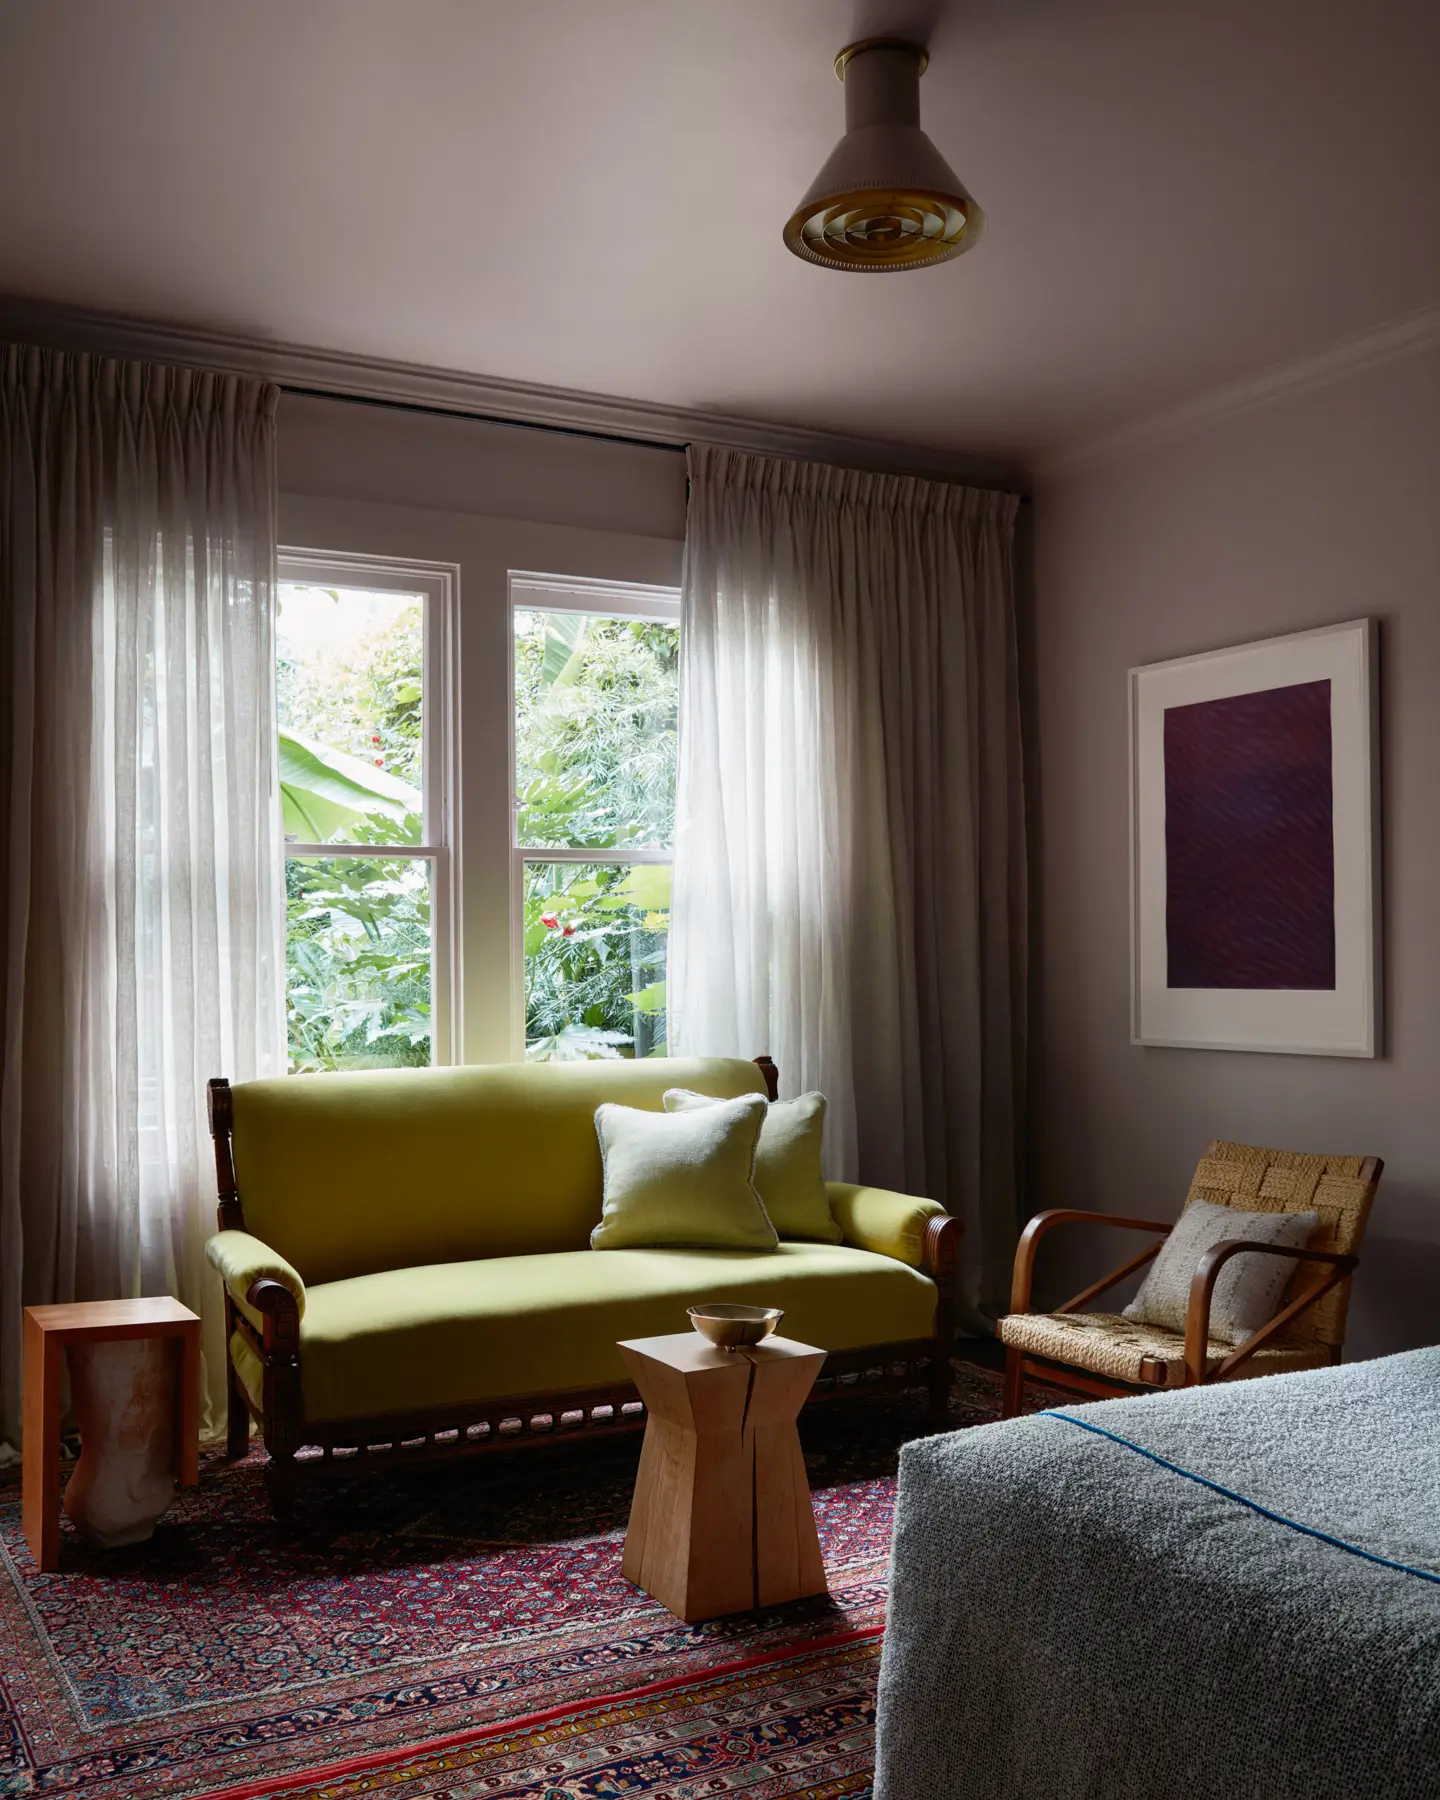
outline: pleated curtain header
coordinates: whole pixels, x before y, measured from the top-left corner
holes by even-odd
[[[0,407],[72,405],[102,407],[107,416],[162,423],[202,420],[228,433],[250,421],[267,427],[273,422],[281,389],[276,384],[237,374],[134,362],[19,344],[0,344]]]
[[[693,443],[687,450],[687,467],[692,486],[716,497],[741,493],[791,502],[809,502],[837,510],[862,509],[893,516],[904,512],[1006,525],[1012,521],[1020,504],[1018,494],[914,477],[851,469],[797,459],[772,457]]]

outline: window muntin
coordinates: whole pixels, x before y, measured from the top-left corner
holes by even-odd
[[[291,1072],[423,1065],[451,1060],[451,921],[449,632],[452,580],[449,571],[369,559],[295,553],[282,555],[276,638],[279,771],[285,836],[287,1045]]]
[[[512,575],[514,710],[514,854],[524,1052],[529,1060],[566,1060],[663,1055],[678,700],[679,600],[673,590]]]

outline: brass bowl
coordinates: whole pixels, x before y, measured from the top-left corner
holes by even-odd
[[[720,1349],[731,1351],[757,1344],[774,1332],[785,1315],[782,1309],[723,1303],[711,1303],[687,1308],[694,1329]]]

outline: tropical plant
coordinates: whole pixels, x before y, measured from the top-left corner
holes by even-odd
[[[527,846],[614,849],[630,844],[668,845],[673,827],[677,732],[678,627],[666,623],[562,613],[521,611],[516,614],[516,721],[517,841]]]
[[[517,841],[528,846],[602,850],[668,843],[673,829],[678,628],[658,622],[536,612],[516,615]],[[670,868],[652,863],[552,863],[526,862],[523,917],[526,978],[526,1053],[533,1061],[664,1055]]]
[[[534,863],[527,865],[524,914],[524,945],[527,975],[527,1057],[533,1060],[569,1060],[665,1054],[666,960],[671,870],[665,865]]]
[[[431,1061],[431,904],[428,863],[384,855],[385,845],[418,843],[423,838],[421,776],[423,612],[419,602],[399,607],[393,619],[318,668],[281,655],[278,667],[280,708],[279,771],[284,832],[291,843],[373,845],[377,856],[289,856],[286,865],[287,1036],[292,1072],[371,1066],[424,1065]],[[325,589],[338,606],[342,595]]]
[[[427,1064],[431,1058],[431,913],[427,863],[384,855],[385,846],[421,842],[422,638],[418,605],[320,669],[281,657],[280,777],[285,833],[292,843],[375,846],[375,857],[307,855],[287,858],[287,1020],[291,1070]],[[610,851],[670,841],[673,813],[678,632],[671,624],[524,611],[516,616],[517,841],[532,846]],[[530,861],[525,870],[526,1054],[537,1061],[664,1054],[670,871],[665,865]]]
[[[424,1065],[431,1060],[429,868],[426,862],[383,856],[384,845],[417,841],[420,833],[419,791],[352,758],[280,733],[282,809],[287,836],[315,843],[338,840],[377,846],[378,856],[288,857],[286,867],[287,927],[287,1030],[291,1072],[366,1066]]]
[[[431,913],[428,864],[410,860],[348,857],[287,860],[287,1023],[291,1072],[374,1066],[426,1066],[431,1060]]]
[[[349,841],[351,831],[362,823],[384,820],[396,823],[402,828],[374,841],[419,842],[421,797],[417,789],[358,758],[315,744],[282,729],[279,733],[278,765],[284,828],[287,839],[316,844]]]

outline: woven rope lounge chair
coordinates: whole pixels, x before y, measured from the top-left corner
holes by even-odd
[[[1198,1166],[1185,1205],[1205,1201],[1248,1211],[1318,1211],[1321,1223],[1312,1243],[1300,1250],[1230,1239],[1205,1251],[1192,1279],[1184,1335],[1110,1313],[1080,1310],[1156,1257],[1172,1224],[1069,1209],[1044,1211],[1028,1223],[1016,1252],[1010,1311],[997,1328],[1007,1353],[1002,1417],[1019,1413],[1026,1379],[1034,1378],[1089,1397],[1108,1397],[1326,1366],[1340,1361],[1351,1280],[1383,1163],[1379,1158],[1309,1155],[1216,1140],[1210,1143]],[[1156,1234],[1156,1242],[1048,1314],[1030,1311],[1033,1270],[1040,1240],[1052,1228],[1075,1221]],[[1297,1266],[1285,1299],[1274,1318],[1238,1348],[1210,1337],[1209,1324],[1214,1283],[1231,1255],[1249,1250],[1291,1257]]]

